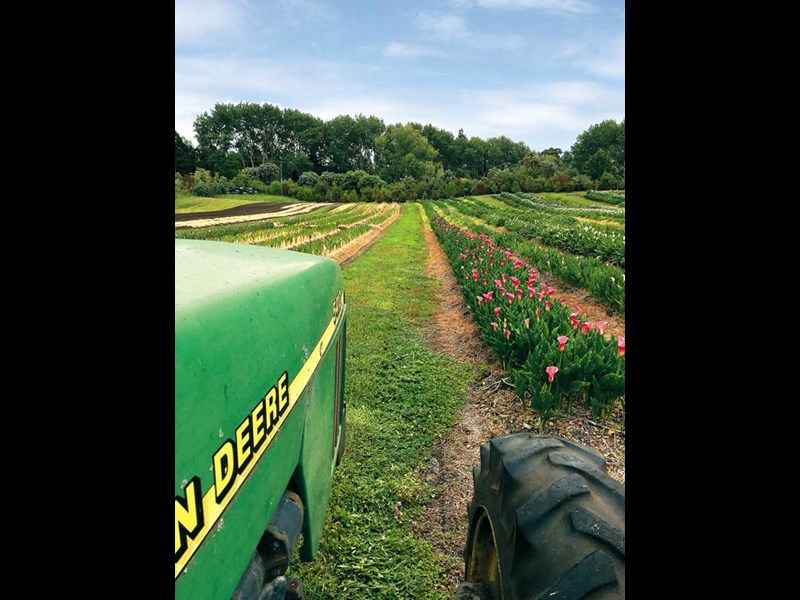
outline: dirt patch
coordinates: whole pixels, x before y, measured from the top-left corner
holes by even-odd
[[[329,203],[283,202],[264,202],[262,203],[253,203],[217,211],[211,211],[175,214],[176,229],[205,227],[223,224],[228,224],[304,214],[328,205]],[[176,223],[181,223],[180,227]]]
[[[377,242],[400,217],[402,213],[400,204],[393,204],[394,214],[390,218],[378,225],[372,227],[370,231],[346,244],[330,252],[327,256],[337,261],[342,268],[346,266]]]
[[[488,348],[483,344],[443,250],[423,213],[423,233],[429,258],[425,273],[442,283],[437,297],[440,309],[436,317],[436,328],[425,337],[432,350],[443,352],[463,362],[471,362],[480,370],[481,380],[467,390],[467,404],[459,413],[455,427],[434,450],[433,457],[419,475],[437,488],[438,495],[428,508],[426,523],[420,528],[437,551],[457,561],[462,565],[468,527],[466,506],[472,495],[472,467],[480,462],[479,446],[493,437],[533,427],[536,421],[509,384],[508,374],[504,373]],[[572,416],[545,425],[545,433],[561,435],[593,447],[606,456],[610,475],[624,483],[624,433],[616,423],[623,422],[621,408],[605,422],[590,423],[591,415],[587,409],[573,407]],[[463,566],[450,573],[453,588],[463,577]],[[588,303],[579,306],[588,313]]]

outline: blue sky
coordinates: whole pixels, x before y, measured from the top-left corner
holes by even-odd
[[[265,102],[298,109],[327,120],[340,114],[379,116],[386,124],[414,121],[484,138],[505,135],[538,151],[553,146],[568,150],[580,132],[605,118],[624,119],[624,0],[176,0],[175,59],[175,130],[194,140],[192,124],[198,114],[211,110],[216,102]]]

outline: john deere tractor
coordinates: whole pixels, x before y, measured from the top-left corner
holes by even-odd
[[[347,307],[341,272],[336,261],[307,254],[246,245],[201,241],[175,240],[175,596],[177,600],[287,600],[304,596],[301,582],[284,577],[299,533],[303,533],[300,560],[312,560],[318,548],[334,471],[344,455],[346,414],[344,391]],[[481,464],[473,472],[475,491],[470,507],[464,583],[457,589],[456,598],[513,599],[624,598],[624,487],[607,476],[601,455],[564,439],[521,433],[494,439],[481,447]]]

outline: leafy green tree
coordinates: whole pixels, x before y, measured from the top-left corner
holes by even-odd
[[[184,175],[193,172],[197,166],[198,157],[195,149],[192,145],[190,141],[183,137],[175,130],[175,170]]]
[[[312,171],[306,171],[299,176],[298,183],[299,185],[313,187],[319,180],[319,175]]]
[[[386,131],[375,139],[377,171],[381,178],[390,182],[396,182],[405,177],[411,177],[417,179],[434,175],[442,168],[434,163],[438,156],[437,152],[423,135],[410,124],[404,125],[398,123],[387,127]]]
[[[576,167],[580,173],[586,174],[594,179],[599,179],[606,170],[612,175],[616,176],[624,170],[625,160],[625,122],[618,123],[610,119],[591,126],[585,131],[579,135],[569,154],[569,162]]]

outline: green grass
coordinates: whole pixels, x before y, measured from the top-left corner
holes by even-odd
[[[452,592],[447,586],[447,573],[460,566],[452,560],[435,552],[410,521],[420,522],[435,490],[416,476],[416,470],[430,459],[432,446],[454,426],[456,410],[464,403],[466,386],[477,377],[476,369],[429,350],[419,334],[434,325],[435,297],[442,285],[423,274],[426,258],[419,207],[405,204],[402,217],[376,245],[343,270],[348,308],[348,337],[346,371],[346,397],[348,405],[346,454],[336,474],[319,554],[311,564],[294,562],[289,575],[303,580],[306,597],[339,599],[406,598],[451,598]]]
[[[251,195],[225,194],[214,198],[200,197],[188,195],[175,196],[175,213],[182,213],[212,211],[221,210],[255,202],[295,202],[294,198],[264,194]]]

